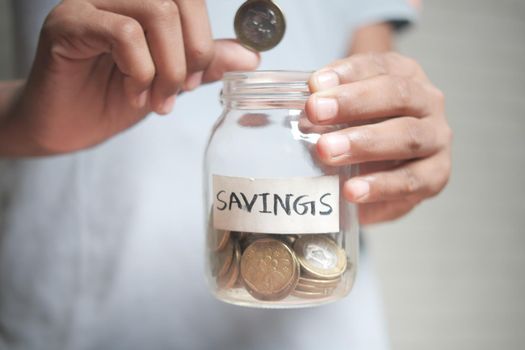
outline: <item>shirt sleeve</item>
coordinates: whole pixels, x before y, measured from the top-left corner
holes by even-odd
[[[347,8],[345,10],[354,12],[352,26],[357,27],[369,24],[381,22],[388,22],[392,24],[395,29],[401,29],[412,23],[417,22],[421,1],[419,0],[347,0],[345,3]]]

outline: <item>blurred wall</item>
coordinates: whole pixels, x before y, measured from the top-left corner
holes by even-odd
[[[423,205],[405,218],[395,223],[372,228],[368,235],[370,246],[383,288],[394,350],[491,349],[525,349],[525,339],[525,186],[525,0],[426,0],[424,12],[418,28],[402,36],[399,47],[401,51],[418,59],[436,84],[446,92],[449,120],[455,132],[453,176],[448,187],[442,195]],[[12,71],[7,0],[0,0],[0,79],[12,77]]]
[[[404,350],[413,349],[525,349],[525,66],[525,0],[425,0],[423,17],[417,29],[401,38],[399,50],[419,60],[430,77],[446,94],[449,121],[455,133],[453,156],[453,175],[447,190],[436,199],[424,204],[403,220],[373,229],[370,236],[373,256],[383,287],[394,349]]]
[[[0,0],[0,79],[7,79],[12,77],[13,73],[12,56],[10,55],[13,45],[10,34],[11,24],[11,18],[9,9],[8,0]]]

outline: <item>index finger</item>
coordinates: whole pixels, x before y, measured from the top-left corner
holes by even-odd
[[[367,79],[381,75],[395,75],[405,77],[412,77],[418,74],[423,74],[418,64],[412,59],[393,52],[387,53],[376,53],[358,54],[344,59],[338,60],[327,66],[313,73],[309,81],[309,86],[312,93],[323,90],[335,87],[342,84],[346,84]]]

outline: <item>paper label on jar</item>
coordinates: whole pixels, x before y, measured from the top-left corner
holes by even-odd
[[[247,178],[213,175],[213,226],[217,229],[258,233],[287,234],[310,234],[339,232],[339,176],[328,176],[297,178],[267,179]]]

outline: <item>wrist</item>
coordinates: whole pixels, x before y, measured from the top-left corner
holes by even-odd
[[[362,27],[356,30],[349,50],[349,54],[353,54],[373,52],[384,52],[391,51],[393,47],[394,32],[391,24],[384,22],[371,24]]]
[[[5,157],[18,157],[43,155],[47,154],[34,140],[30,131],[32,129],[28,123],[29,118],[26,118],[27,113],[23,111],[32,103],[24,102],[24,95],[25,81],[19,80],[18,81],[0,82],[0,156]]]

